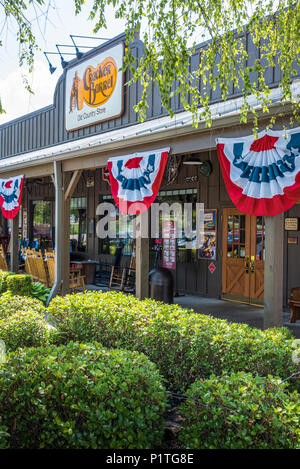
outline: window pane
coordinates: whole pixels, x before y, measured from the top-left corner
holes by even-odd
[[[87,199],[84,197],[80,198],[72,198],[70,202],[70,230],[71,252],[76,251],[83,252],[87,250],[87,213],[86,215]]]
[[[51,239],[52,235],[51,224],[51,201],[45,201],[40,200],[40,201],[32,201],[33,207],[33,237],[36,239]]]

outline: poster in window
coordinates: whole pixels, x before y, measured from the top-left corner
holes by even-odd
[[[204,231],[203,242],[199,249],[199,259],[216,260],[217,244],[217,209],[210,209],[212,210],[204,209]]]
[[[162,229],[163,239],[163,267],[168,269],[175,270],[176,268],[176,248],[177,244],[176,233],[176,222],[173,220],[169,221],[163,221]]]

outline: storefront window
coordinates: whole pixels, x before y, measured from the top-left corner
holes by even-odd
[[[32,202],[33,208],[33,236],[34,240],[40,240],[49,241],[52,239],[51,218],[51,201],[46,201],[39,200]]]
[[[126,223],[122,226],[120,223],[119,214],[119,209],[115,204],[112,196],[108,196],[103,196],[103,202],[107,202],[112,204],[115,206],[116,214],[116,238],[109,238],[99,239],[99,254],[107,254],[114,255],[116,251],[117,247],[123,246],[122,255],[127,256],[131,256],[133,248],[134,243],[133,234],[131,231],[132,224],[129,222],[136,217],[132,216],[127,216],[128,223]]]
[[[71,252],[77,251],[78,252],[85,252],[87,249],[87,197],[77,197],[75,198],[71,198],[70,205],[70,246]]]
[[[188,238],[183,231],[182,237],[177,238],[177,262],[197,262],[196,239],[196,213],[197,189],[187,189],[185,190],[161,191],[158,195],[155,202],[160,204],[165,203],[171,205],[178,202],[181,206],[182,219],[176,221],[180,224],[180,228],[183,227],[184,219],[184,203],[192,203],[192,209],[193,223],[192,232]],[[122,255],[131,255],[134,242],[133,235],[130,231],[132,228],[131,218],[135,218],[135,216],[127,217],[127,225],[123,227],[119,225],[119,211],[115,205],[116,213],[116,233],[119,234],[116,238],[107,238],[99,240],[99,254],[109,254],[114,255],[118,246],[122,243],[124,244]],[[156,237],[150,239],[150,265],[154,265],[154,258],[162,259],[162,239],[163,219],[160,211],[158,223],[158,232]],[[113,196],[103,196],[103,201],[114,204]],[[194,243],[195,248],[187,249],[187,242],[190,245]],[[172,220],[172,211],[169,218]]]
[[[197,191],[196,189],[184,189],[186,190],[163,191],[159,192],[155,202],[160,204],[165,203],[169,204],[170,206],[175,203],[180,204],[181,208],[182,217],[176,220],[182,233],[181,237],[177,237],[177,255],[176,260],[178,263],[193,262],[197,262],[196,237],[196,213]],[[161,259],[162,257],[162,233],[163,217],[160,211],[159,226],[159,237],[150,240],[150,253],[151,257],[150,261],[153,266],[155,257]],[[193,222],[192,231],[188,236],[184,231],[184,204],[188,204],[192,204],[192,218]],[[195,247],[187,248],[188,243],[190,247],[193,243]],[[172,211],[170,215],[170,220],[172,220]]]

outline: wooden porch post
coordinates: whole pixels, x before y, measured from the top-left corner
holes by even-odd
[[[19,245],[18,247],[19,241],[18,237],[19,223],[19,214],[17,214],[11,221],[11,230],[10,251],[10,271],[16,273],[18,273],[19,267]]]
[[[47,307],[52,298],[58,294],[61,288],[62,280],[62,256],[61,254],[63,250],[63,209],[62,211],[63,203],[63,197],[64,193],[63,188],[62,163],[58,161],[54,161],[54,177],[52,180],[55,186],[55,280],[48,298],[46,303]]]
[[[265,217],[265,254],[264,277],[264,329],[272,327],[282,326],[283,321],[282,317],[283,303],[283,256],[284,234],[284,214],[280,214],[275,216],[269,216]]]
[[[136,297],[140,299],[148,298],[149,294],[149,240],[148,211],[144,211],[138,216],[139,220],[137,224],[136,251]]]
[[[82,172],[81,170],[76,170],[73,174],[69,183],[68,182],[68,177],[67,173],[64,173],[64,196],[62,212],[63,212],[63,247],[61,255],[62,255],[62,295],[65,295],[69,293],[70,262],[70,201],[79,180]]]

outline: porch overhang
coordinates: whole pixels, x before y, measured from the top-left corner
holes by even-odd
[[[129,147],[135,151],[142,147],[147,150],[153,147],[153,142],[159,146],[164,141],[172,139],[171,153],[180,153],[205,150],[215,147],[215,137],[228,134],[234,137],[237,132],[241,133],[239,122],[240,109],[244,99],[240,97],[211,105],[212,125],[208,130],[204,120],[200,121],[198,127],[194,127],[191,113],[185,111],[175,114],[172,118],[168,116],[162,117],[115,130],[111,130],[95,136],[81,138],[77,140],[21,154],[0,160],[0,177],[10,177],[22,170],[26,177],[33,177],[44,176],[53,174],[53,161],[63,161],[63,171],[101,167],[105,166],[109,157],[128,152]],[[282,112],[282,88],[273,88],[270,97],[272,102],[271,106],[272,116]],[[249,104],[255,107],[261,119],[266,118],[262,112],[260,104],[255,96],[249,96]],[[300,92],[300,80],[296,80],[292,85],[292,93],[295,98]],[[192,138],[195,142],[195,137],[201,135],[201,139],[197,139],[197,145],[187,144],[187,140]],[[285,103],[285,112],[288,113],[291,107],[289,103]],[[249,133],[249,125],[242,128],[245,133]],[[235,123],[236,127],[232,127]]]

